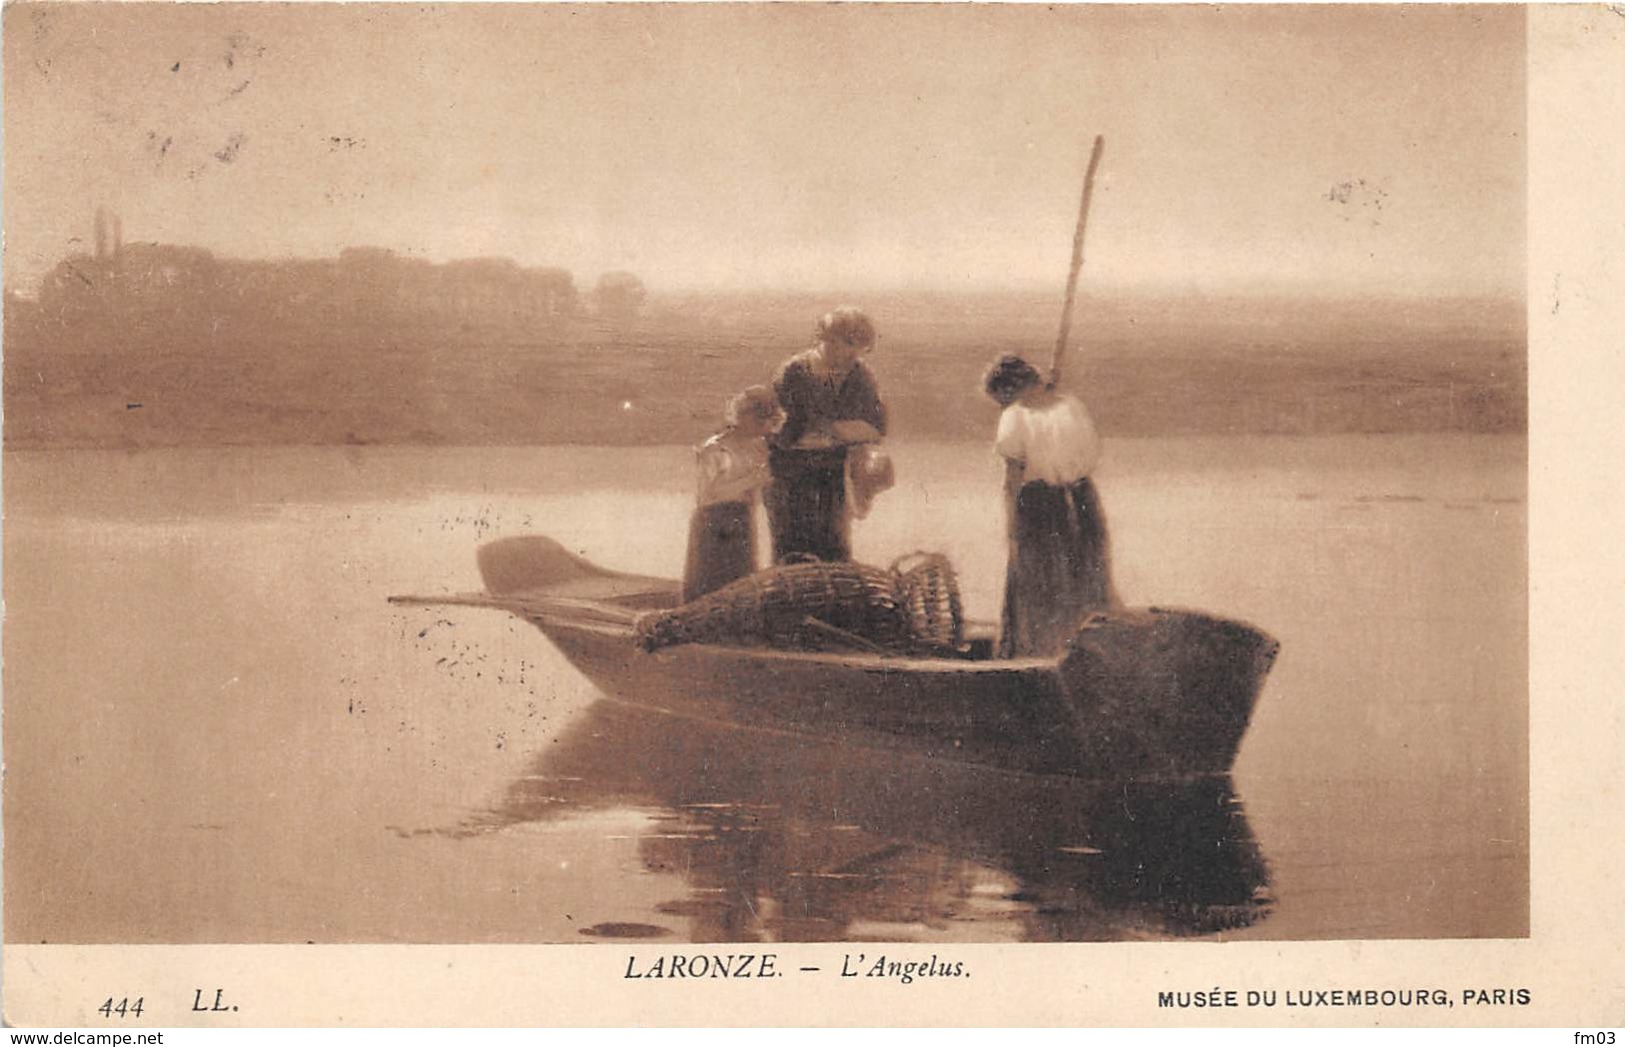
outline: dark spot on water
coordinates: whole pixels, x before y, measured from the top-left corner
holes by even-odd
[[[246,142],[246,135],[241,132],[235,132],[228,139],[223,147],[214,153],[215,159],[224,164],[230,164],[236,160]]]
[[[580,934],[591,937],[644,939],[668,936],[672,933],[669,929],[655,925],[631,922],[611,922],[596,924],[579,930]]]
[[[171,68],[171,72],[175,73],[179,71],[181,67],[181,61],[176,61]]]
[[[715,917],[719,914],[727,914],[731,909],[731,903],[724,897],[714,899],[688,899],[663,902],[656,905],[655,910],[662,914],[685,917]]]
[[[136,402],[126,403],[126,410],[132,410],[141,408],[143,404]]]
[[[446,835],[455,837],[459,835],[474,835],[470,833],[450,833],[432,828],[417,828],[409,829],[396,825],[386,825],[383,829],[394,833],[398,838],[406,839],[434,835]]]

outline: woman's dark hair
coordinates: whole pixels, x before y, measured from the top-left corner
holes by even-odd
[[[1008,397],[1013,398],[1029,388],[1042,382],[1042,376],[1035,367],[1018,355],[1004,354],[997,359],[986,374],[984,384],[987,394],[997,400]]]

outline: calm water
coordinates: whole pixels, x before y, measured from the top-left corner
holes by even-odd
[[[8,453],[5,457],[5,938],[57,942],[581,942],[597,940],[1092,940],[1172,937],[1333,938],[1516,936],[1528,931],[1524,441],[1520,438],[1431,436],[1299,439],[1115,440],[1099,480],[1113,532],[1119,588],[1129,601],[1200,607],[1255,621],[1284,643],[1231,780],[1153,789],[1022,777],[675,720],[607,704],[532,628],[495,611],[393,607],[389,593],[477,590],[474,546],[494,536],[548,532],[610,567],[672,575],[681,561],[689,493],[684,449],[327,449]],[[1003,565],[997,464],[982,446],[906,445],[895,449],[901,483],[858,528],[858,557],[879,563],[916,548],[943,549],[959,563],[972,615],[994,617]]]

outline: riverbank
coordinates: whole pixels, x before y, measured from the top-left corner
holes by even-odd
[[[482,327],[438,336],[355,327],[323,333],[137,324],[97,331],[7,328],[4,443],[10,448],[116,448],[257,445],[646,445],[696,442],[717,426],[725,397],[752,383],[769,381],[778,363],[807,342],[815,301],[731,303],[673,301],[622,327],[562,320],[549,330],[515,334]],[[1147,299],[1083,303],[1066,385],[1085,397],[1105,434],[1121,436],[1418,432],[1522,432],[1526,426],[1526,352],[1520,312],[1473,303],[1222,302]],[[894,433],[939,439],[975,439],[990,427],[997,411],[980,391],[981,372],[998,353],[1016,352],[1046,363],[1052,351],[1051,304],[1035,298],[967,297],[873,302],[882,340],[870,359],[890,407]]]

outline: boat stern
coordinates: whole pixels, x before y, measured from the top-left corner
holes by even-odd
[[[1279,651],[1279,643],[1263,631],[1245,623],[1195,612],[1151,608],[1095,614],[1070,642],[1059,668],[1065,695],[1080,726],[1080,740],[1089,766],[1112,775],[1146,777],[1229,773],[1259,693]]]

